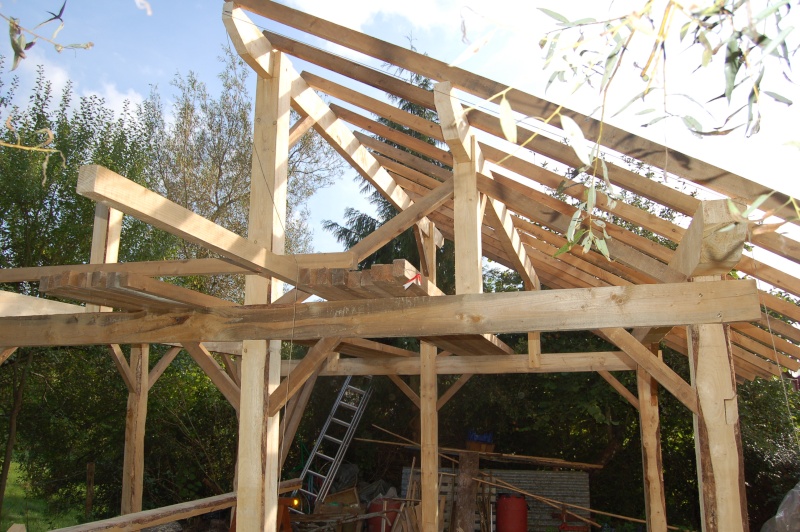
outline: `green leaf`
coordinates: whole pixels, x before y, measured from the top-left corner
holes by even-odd
[[[725,96],[730,104],[733,88],[734,90],[735,80],[742,63],[742,52],[739,46],[738,37],[742,34],[735,32],[730,38],[726,47],[725,68]]]
[[[768,194],[764,194],[759,196],[740,216],[747,218],[757,209],[770,197],[774,194],[774,191]],[[731,206],[732,202],[731,203],[729,199],[729,206]]]
[[[516,144],[517,140],[517,125],[513,115],[513,111],[509,102],[504,93],[500,103],[500,120],[502,132],[507,140],[512,143]]]
[[[766,44],[762,50],[762,54],[765,56],[772,54],[776,50],[778,46],[782,45],[786,39],[786,38],[794,29],[793,25],[781,31],[774,39],[770,39],[767,43],[762,42],[759,46]]]
[[[753,18],[753,22],[757,22],[762,20],[779,10],[783,6],[791,3],[791,0],[781,0],[773,5],[769,5],[760,12]]]
[[[596,190],[595,186],[591,185],[587,189],[587,200],[586,205],[587,203],[586,209],[587,213],[591,214],[595,206],[596,196]]]
[[[656,111],[655,110],[654,108],[649,108],[644,110],[635,113],[636,116],[648,114]]]
[[[587,166],[591,164],[591,160],[590,151],[587,147],[585,138],[578,124],[571,118],[562,114],[560,117],[562,128],[570,142],[571,146],[581,162]]]
[[[595,244],[597,248],[606,259],[610,261],[610,254],[607,245],[606,240],[597,238],[595,241]]]
[[[641,92],[637,94],[630,100],[611,117],[613,118],[620,114],[633,104],[635,102],[640,99],[641,99],[643,102],[644,98],[654,89],[648,88]]]
[[[618,63],[621,56],[621,49],[624,42],[619,42],[606,58],[605,62],[603,75],[600,86],[601,91],[605,88]]]
[[[546,93],[549,87],[555,80],[555,79],[559,77],[559,73],[560,74],[564,73],[560,71],[556,71],[551,74],[551,75],[546,85],[546,87],[545,91]]]
[[[686,115],[681,117],[684,124],[693,134],[697,135],[702,132],[703,128],[699,121],[693,117],[688,115]]]
[[[786,104],[788,106],[792,105],[793,101],[781,95],[771,91],[762,91],[762,94],[768,95],[776,101],[780,103]]]
[[[541,11],[550,17],[560,22],[565,23],[569,23],[568,19],[562,15],[554,11],[544,8],[537,8]]]
[[[655,124],[669,117],[666,115],[662,115],[664,116],[660,116],[653,119],[647,123],[642,125],[642,127],[647,127]]]

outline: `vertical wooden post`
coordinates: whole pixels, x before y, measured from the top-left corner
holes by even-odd
[[[121,509],[122,514],[134,513],[142,510],[144,458],[144,447],[145,425],[147,412],[149,365],[149,344],[138,344],[131,346],[130,360],[129,364],[131,368],[133,389],[129,391],[127,406]]]
[[[439,531],[439,478],[438,439],[438,416],[437,403],[438,397],[436,364],[437,348],[433,345],[426,342],[420,342],[420,355],[421,359],[420,378],[421,453],[421,482],[422,530],[429,531]]]
[[[89,462],[87,465],[86,497],[85,504],[85,517],[88,521],[92,514],[94,490],[95,462]]]
[[[237,467],[237,523],[241,530],[274,530],[277,522],[277,490],[280,462],[280,415],[265,418],[268,395],[279,385],[281,341],[248,340],[243,342],[238,462]],[[270,71],[274,74],[270,79],[259,78],[257,82],[248,238],[278,253],[283,253],[285,244],[285,217],[288,168],[288,139],[290,114],[288,76],[280,74],[286,70],[287,61],[280,52],[272,52]],[[278,298],[282,292],[282,283],[276,279],[271,280],[258,276],[246,276],[245,304],[263,304]]]
[[[667,527],[665,493],[664,489],[659,410],[657,381],[643,368],[637,367],[637,383],[639,404],[640,430],[642,445],[642,456],[646,515],[648,532],[667,532]],[[658,351],[655,345],[654,355]]]
[[[701,509],[702,528],[703,532],[743,532],[749,530],[744,479],[744,472],[735,378],[729,341],[725,326],[718,324],[688,326],[690,366],[692,382],[697,394],[699,414],[694,416],[694,425]]]
[[[117,263],[120,243],[123,213],[117,210],[98,203],[95,210],[91,251],[90,252],[90,264]],[[111,311],[111,308],[90,304],[86,304],[87,310],[91,312]]]
[[[469,138],[471,149],[468,161],[457,161],[454,165],[454,220],[456,284],[456,294],[482,293],[482,245],[481,230],[483,214],[482,203],[477,187],[476,161],[474,155],[477,151],[475,138],[473,134]]]

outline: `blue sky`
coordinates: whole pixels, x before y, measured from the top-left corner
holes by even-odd
[[[113,108],[119,108],[125,98],[137,104],[155,84],[168,102],[169,84],[177,71],[185,75],[191,69],[214,90],[219,64],[216,59],[229,43],[221,18],[222,1],[149,0],[152,16],[137,7],[136,0],[68,0],[64,15],[65,25],[57,40],[63,44],[93,42],[93,49],[58,52],[42,41],[32,48],[18,70],[24,88],[34,76],[36,66],[42,64],[57,88],[70,79],[79,95],[100,94]],[[411,34],[417,49],[439,59],[452,62],[465,48],[461,33],[462,16],[466,22],[467,36],[475,42],[488,33],[492,36],[480,51],[460,66],[589,113],[593,111],[598,104],[597,93],[583,88],[572,95],[569,87],[552,86],[545,94],[546,75],[542,70],[542,53],[537,44],[543,32],[554,27],[554,21],[536,8],[543,7],[564,13],[570,19],[595,15],[599,20],[609,15],[609,3],[590,0],[564,1],[462,0],[285,0],[286,4],[405,47]],[[798,103],[789,108],[778,105],[766,109],[762,133],[748,140],[741,135],[697,140],[675,121],[656,128],[636,129],[642,118],[636,116],[634,110],[612,120],[616,124],[793,195],[800,195],[800,150],[785,145],[800,138],[796,124],[800,118],[800,93],[795,85],[785,84],[782,93]],[[350,172],[335,189],[321,192],[311,205],[316,220],[324,218],[339,219],[346,205],[364,209]],[[0,14],[19,18],[23,26],[32,27],[60,9],[63,0],[0,0]],[[711,72],[676,72],[672,77],[673,91],[699,93],[698,101],[720,91],[719,77],[712,64]],[[338,248],[319,227],[315,231],[315,247],[322,252]],[[619,82],[613,106],[621,107],[632,95],[624,80]],[[613,2],[613,11],[620,14],[643,4],[639,0]],[[256,24],[281,33],[297,33],[251,15]],[[331,51],[352,56],[347,50],[323,43]],[[7,38],[0,50],[8,59],[11,53]],[[691,51],[686,51],[686,65],[697,64]],[[56,26],[49,25],[42,32],[49,35]],[[295,60],[298,71],[308,67]]]

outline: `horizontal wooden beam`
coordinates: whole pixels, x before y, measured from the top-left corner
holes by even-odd
[[[60,314],[70,314],[87,312],[85,307],[46,299],[38,297],[29,296],[12,292],[0,290],[0,317],[11,316],[30,316]]]
[[[120,516],[109,519],[59,529],[55,532],[84,532],[115,531],[122,532],[160,525],[236,506],[236,493],[231,493],[220,495],[198,500]]]
[[[452,296],[374,299],[309,303],[279,307],[251,306],[213,308],[201,311],[150,313],[109,313],[0,318],[0,345],[24,346],[224,341],[251,339],[315,339],[328,336],[359,337],[401,337],[596,329],[600,328],[702,324],[757,320],[760,316],[755,280],[726,281],[507,293],[471,294]]]
[[[530,367],[527,354],[511,355],[437,356],[436,374],[445,375],[528,373],[587,372],[600,370],[615,371],[631,371],[636,369],[636,364],[622,351],[609,351],[607,352],[572,353],[550,353],[541,355],[541,365],[535,369]],[[370,375],[420,375],[420,357],[410,358],[385,357],[365,359],[355,358],[340,358],[335,368],[324,368],[319,376]],[[299,363],[295,361],[283,361],[282,373],[288,372]]]

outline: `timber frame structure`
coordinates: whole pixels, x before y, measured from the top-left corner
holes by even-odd
[[[0,282],[38,281],[43,294],[85,302],[85,306],[0,292],[0,347],[0,364],[20,346],[106,344],[129,390],[121,516],[111,523],[73,527],[77,530],[130,530],[235,505],[239,531],[275,530],[281,464],[318,375],[388,375],[421,409],[422,518],[426,532],[438,530],[437,410],[474,374],[597,371],[640,411],[648,530],[667,530],[656,389],[662,385],[694,413],[703,530],[733,532],[748,529],[736,392],[737,381],[779,377],[783,369],[800,370],[800,330],[769,315],[800,322],[800,308],[757,287],[755,278],[800,297],[800,280],[742,254],[745,241],[800,263],[800,244],[776,232],[748,235],[747,224],[732,217],[727,199],[703,201],[611,163],[607,174],[614,185],[693,218],[687,228],[598,193],[595,207],[622,222],[606,224],[611,262],[597,252],[576,250],[556,256],[576,208],[543,192],[545,186],[582,199],[587,188],[526,160],[516,149],[536,153],[570,167],[582,166],[570,146],[539,134],[518,126],[519,149],[505,142],[498,114],[477,107],[463,108],[459,94],[486,101],[503,92],[514,110],[528,116],[551,116],[558,106],[483,77],[268,0],[241,0],[224,4],[222,18],[237,52],[258,73],[248,237],[237,235],[104,168],[90,165],[80,170],[78,192],[97,203],[90,264],[1,270]],[[240,421],[236,493],[159,510],[141,511],[144,432],[148,391],[181,349],[188,351],[237,411]],[[396,217],[344,253],[283,255],[288,150],[311,127],[399,210]],[[605,124],[577,113],[559,109],[580,124],[587,139],[615,151],[744,204],[770,191],[744,178]],[[132,216],[216,252],[222,259],[118,264],[116,260],[123,214]],[[246,11],[434,80],[433,92],[287,37],[256,29]],[[244,306],[160,282],[156,276],[247,274]],[[313,73],[296,71],[290,56],[391,94],[438,113],[438,125]],[[540,352],[540,332],[588,329],[618,347],[616,351],[569,354]],[[358,263],[410,226],[416,235],[422,264],[399,261],[358,272]],[[518,271],[527,290],[516,293],[481,294],[483,257]],[[436,247],[446,238],[456,242],[457,295],[444,295],[436,286]],[[690,357],[691,382],[686,382],[658,357],[659,341]],[[280,342],[292,339],[312,346],[301,361],[280,361]],[[375,114],[441,141],[446,149],[428,144],[371,119]],[[494,334],[528,332],[530,353],[517,355]],[[417,354],[370,339],[413,336],[422,340]],[[782,194],[773,194],[763,205],[785,220],[796,219]],[[610,372],[637,371],[638,397],[622,386]],[[174,347],[151,369],[148,358],[150,343],[171,343]],[[624,228],[633,225],[678,244],[676,251]],[[438,374],[462,375],[455,385],[439,396]],[[420,391],[410,389],[401,375],[420,375]],[[316,91],[348,105],[327,104]],[[747,275],[742,280],[727,275],[733,268]],[[509,147],[480,140],[494,136]],[[291,126],[291,107],[302,117]],[[119,344],[132,346],[127,360]],[[313,293],[326,301],[305,302]]]

